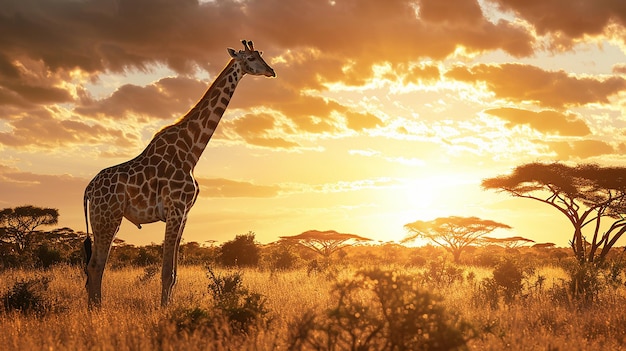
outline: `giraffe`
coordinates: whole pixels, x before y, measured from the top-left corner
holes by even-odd
[[[142,153],[128,161],[102,170],[90,181],[85,190],[83,203],[88,236],[85,241],[88,306],[101,306],[102,296],[101,291],[103,274],[113,240],[120,226],[123,217],[141,229],[142,224],[162,221],[166,223],[165,236],[163,243],[162,285],[161,306],[167,306],[176,280],[178,249],[189,211],[196,201],[199,191],[199,186],[193,175],[194,168],[201,156],[228,105],[238,83],[245,74],[272,77],[276,76],[275,72],[261,57],[261,53],[255,50],[251,41],[243,40],[244,49],[237,52],[233,48],[228,48],[231,59],[196,105],[181,119],[157,132]],[[90,221],[92,230],[93,244],[89,234]]]

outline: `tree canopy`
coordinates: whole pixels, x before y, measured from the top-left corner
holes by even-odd
[[[508,225],[490,220],[486,220],[475,217],[464,217],[453,216],[439,218],[429,221],[423,221],[419,220],[405,225],[404,227],[410,233],[401,241],[405,243],[412,241],[418,238],[426,239],[438,245],[443,247],[453,255],[455,262],[459,261],[461,253],[469,246],[477,242],[483,236],[497,229],[511,229]]]
[[[626,230],[626,220],[623,216],[626,212],[626,167],[604,167],[594,164],[585,164],[570,166],[560,163],[530,163],[516,167],[511,174],[482,180],[483,189],[492,189],[504,192],[516,197],[533,199],[554,207],[568,219],[574,228],[573,236],[570,243],[577,258],[581,262],[603,261],[609,251]],[[582,231],[588,227],[589,238],[585,236]],[[602,219],[607,219],[611,224],[603,226]],[[585,244],[585,240],[591,238],[589,248]]]
[[[372,240],[355,234],[342,233],[332,230],[323,231],[313,230],[309,230],[297,235],[291,236],[280,236],[281,239],[297,241],[301,245],[312,250],[321,255],[327,258],[333,253],[353,242],[366,241]]]
[[[0,211],[0,227],[5,227],[0,233],[1,235],[0,240],[14,244],[15,250],[20,254],[29,249],[33,241],[33,234],[37,228],[43,225],[53,225],[58,223],[59,214],[57,209],[49,208],[41,208],[28,205],[14,208],[6,208]]]
[[[485,237],[481,238],[481,242],[488,244],[493,244],[507,248],[514,248],[522,246],[528,243],[533,243],[536,241],[519,236],[512,236],[514,237],[501,238]]]

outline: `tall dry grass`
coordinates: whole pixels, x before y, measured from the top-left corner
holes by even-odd
[[[293,332],[290,328],[309,310],[322,315],[335,304],[331,291],[336,282],[351,277],[357,269],[347,267],[333,273],[323,272],[309,274],[304,270],[276,272],[247,269],[242,271],[244,283],[248,290],[265,295],[269,324],[259,326],[246,333],[237,333],[218,323],[213,328],[181,331],[171,317],[179,311],[212,306],[212,298],[206,289],[209,282],[206,269],[198,266],[184,266],[180,268],[172,305],[160,309],[160,274],[150,275],[145,269],[133,268],[106,271],[104,281],[102,310],[87,311],[83,272],[79,267],[62,266],[46,271],[22,270],[8,270],[0,273],[0,295],[9,290],[16,282],[45,277],[49,279],[48,289],[42,292],[49,310],[41,314],[26,314],[14,311],[1,311],[0,316],[0,350],[287,350]],[[491,269],[462,266],[465,278],[469,273],[473,278],[446,284],[424,286],[442,297],[445,308],[457,312],[480,332],[480,336],[469,341],[467,347],[471,350],[617,350],[626,348],[626,316],[624,288],[605,291],[600,302],[580,308],[566,298],[555,300],[554,288],[559,287],[568,274],[558,267],[540,267],[528,278],[524,292],[511,303],[499,303],[496,309],[473,300],[481,280],[490,277]],[[388,267],[388,269],[407,274],[422,274],[424,270],[419,268]],[[544,284],[540,290],[533,290],[540,275]],[[219,274],[230,274],[227,270],[215,269]]]

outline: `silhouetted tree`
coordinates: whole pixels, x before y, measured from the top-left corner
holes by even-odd
[[[573,251],[580,263],[602,261],[626,230],[626,168],[622,167],[603,167],[593,164],[583,164],[575,166],[569,166],[559,163],[544,164],[540,163],[529,163],[515,168],[511,174],[482,180],[483,189],[492,189],[504,192],[516,197],[536,200],[554,207],[568,219],[574,228],[572,240],[570,242]],[[586,227],[592,239],[586,248],[583,232]],[[609,227],[601,225],[604,218],[612,222]]]
[[[536,242],[533,240],[529,239],[519,236],[512,237],[502,238],[482,237],[480,242],[486,245],[492,244],[504,247],[505,248],[515,248],[520,247],[526,244]]]
[[[356,242],[366,241],[370,241],[370,239],[353,234],[339,233],[333,230],[324,231],[310,230],[297,235],[291,236],[281,236],[280,238],[282,239],[295,241],[301,245],[327,258],[331,255],[344,247],[349,246]]]
[[[462,217],[453,216],[439,218],[429,221],[416,221],[405,225],[404,227],[409,233],[402,242],[409,242],[419,238],[426,239],[444,248],[452,254],[455,262],[459,262],[461,253],[469,246],[477,242],[483,236],[497,229],[510,229],[511,227],[505,224],[489,220],[485,220],[475,217]]]
[[[35,207],[30,205],[13,208],[6,208],[0,211],[0,226],[5,228],[0,233],[2,236],[0,240],[13,244],[16,252],[20,255],[34,248],[32,246],[35,241],[35,233],[37,228],[43,225],[52,225],[58,223],[59,214],[57,209]]]
[[[234,240],[229,241],[223,244],[222,245],[219,250],[218,261],[225,266],[237,266],[241,267],[246,266],[252,267],[258,265],[260,256],[260,250],[255,241],[255,236],[254,232],[248,232],[247,234],[237,235]]]

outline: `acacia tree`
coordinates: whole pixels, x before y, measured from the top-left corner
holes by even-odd
[[[12,243],[16,252],[21,255],[28,250],[32,249],[32,245],[35,240],[36,229],[43,225],[53,225],[58,223],[59,214],[57,209],[49,208],[41,208],[28,205],[14,208],[6,208],[0,211],[0,226],[4,228],[0,240],[7,242]]]
[[[574,229],[570,244],[577,259],[582,263],[602,262],[610,250],[626,231],[626,168],[622,167],[602,167],[595,164],[583,164],[575,166],[569,166],[559,163],[529,163],[515,168],[511,174],[482,180],[482,187],[508,193],[512,196],[536,200],[551,206],[567,217]],[[588,245],[584,244],[588,237],[584,235],[583,230],[592,238]]]
[[[453,255],[454,261],[458,263],[462,252],[469,246],[477,242],[483,236],[497,229],[511,229],[508,225],[490,220],[485,220],[475,217],[464,217],[453,216],[439,218],[429,221],[417,221],[405,224],[404,228],[410,233],[401,241],[404,243],[412,241],[419,238],[426,239],[444,248]]]
[[[485,244],[492,244],[500,246],[511,249],[520,247],[528,243],[533,243],[536,241],[519,236],[512,236],[514,237],[501,238],[483,237],[480,241]]]
[[[355,242],[364,241],[370,241],[370,239],[353,234],[343,233],[339,233],[333,230],[324,231],[310,230],[297,235],[291,236],[281,236],[280,238],[282,239],[295,241],[301,245],[321,255],[327,259],[330,255],[344,247],[348,246]]]

